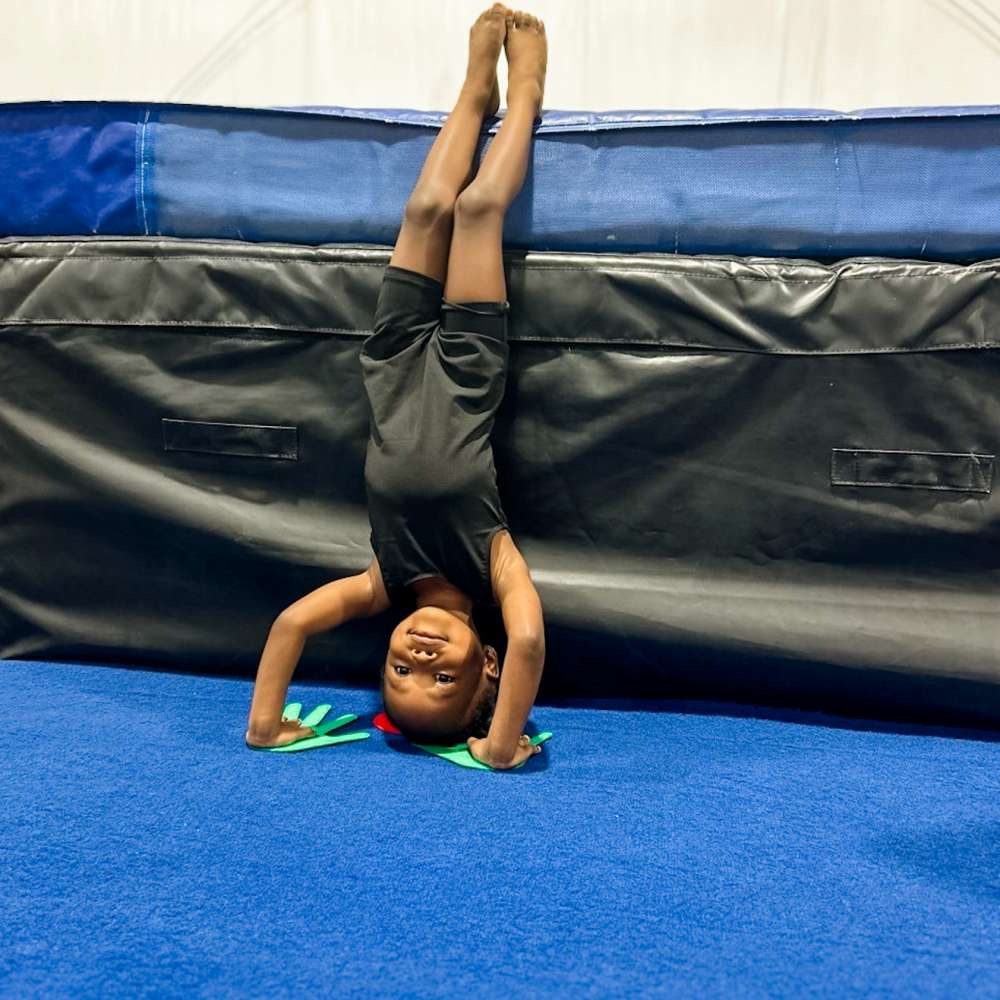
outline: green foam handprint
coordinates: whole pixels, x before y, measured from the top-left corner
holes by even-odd
[[[336,729],[342,728],[358,718],[357,714],[346,714],[327,722],[321,722],[333,706],[327,704],[322,704],[313,709],[305,718],[299,720],[301,725],[313,729],[316,735],[286,745],[274,747],[251,747],[251,749],[275,752],[295,752],[366,739],[371,735],[367,732],[359,732],[345,733],[333,736],[326,735]],[[302,703],[290,703],[285,706],[282,716],[282,721],[299,719]]]
[[[414,744],[424,751],[463,767],[475,769],[490,770],[497,770],[477,759],[468,751],[468,743],[462,743],[452,746],[445,746]],[[530,739],[530,744],[539,745],[552,737],[552,732],[547,731],[538,734]],[[510,769],[517,769],[524,766],[527,760]]]

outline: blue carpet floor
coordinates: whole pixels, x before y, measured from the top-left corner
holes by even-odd
[[[857,723],[821,715],[669,701],[647,710],[536,706],[533,724],[556,735],[524,770],[504,774],[465,770],[417,751],[399,752],[377,731],[365,742],[294,754],[251,753],[241,743],[252,682],[68,664],[1,661],[0,676],[5,723],[0,729],[0,994],[4,997],[477,997],[904,997],[997,997],[1000,993],[1000,742],[985,732]],[[369,719],[378,704],[375,692],[295,684],[289,694],[308,708],[322,700]]]

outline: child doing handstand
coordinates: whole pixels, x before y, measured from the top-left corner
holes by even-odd
[[[509,531],[498,493],[490,436],[505,385],[508,354],[506,285],[501,251],[505,213],[524,184],[534,122],[541,110],[548,48],[543,21],[496,3],[471,26],[467,76],[456,105],[435,140],[406,206],[401,229],[381,286],[373,330],[359,356],[371,415],[365,472],[374,559],[363,573],[326,584],[292,604],[273,623],[260,661],[245,739],[253,747],[281,746],[313,735],[312,729],[281,718],[288,685],[307,638],[353,618],[377,615],[391,606],[414,608],[392,631],[382,673],[382,694],[388,718],[413,742],[441,744],[468,741],[471,755],[497,769],[516,767],[538,750],[523,732],[541,680],[545,651],[542,607],[527,566]],[[484,117],[494,116],[500,104],[496,65],[502,47],[509,63],[508,111],[473,180],[472,166]],[[494,647],[482,643],[472,615],[473,601],[499,604],[508,641],[502,670]]]

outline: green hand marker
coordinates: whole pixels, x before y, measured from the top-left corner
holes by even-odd
[[[501,769],[493,768],[474,757],[468,749],[468,743],[463,743],[452,746],[413,744],[426,752],[458,765],[467,768],[492,771]],[[530,739],[530,744],[539,745],[552,737],[552,732],[547,731],[538,734]],[[511,769],[517,769],[524,766],[530,758]]]
[[[300,720],[301,726],[313,729],[316,735],[286,745],[275,747],[249,747],[255,750],[264,750],[272,752],[296,752],[367,739],[371,734],[367,732],[355,732],[329,736],[331,731],[344,727],[358,718],[357,714],[346,714],[327,722],[321,722],[333,706],[326,704],[322,704],[313,709],[305,718]],[[285,706],[282,716],[282,721],[299,719],[302,703],[290,703]]]

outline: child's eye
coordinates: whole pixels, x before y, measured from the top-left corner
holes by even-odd
[[[437,680],[442,683],[451,683],[455,680],[452,676],[445,674],[437,674],[436,677]]]
[[[394,665],[394,669],[398,675],[402,676],[408,674],[411,670],[407,667],[402,665]]]

